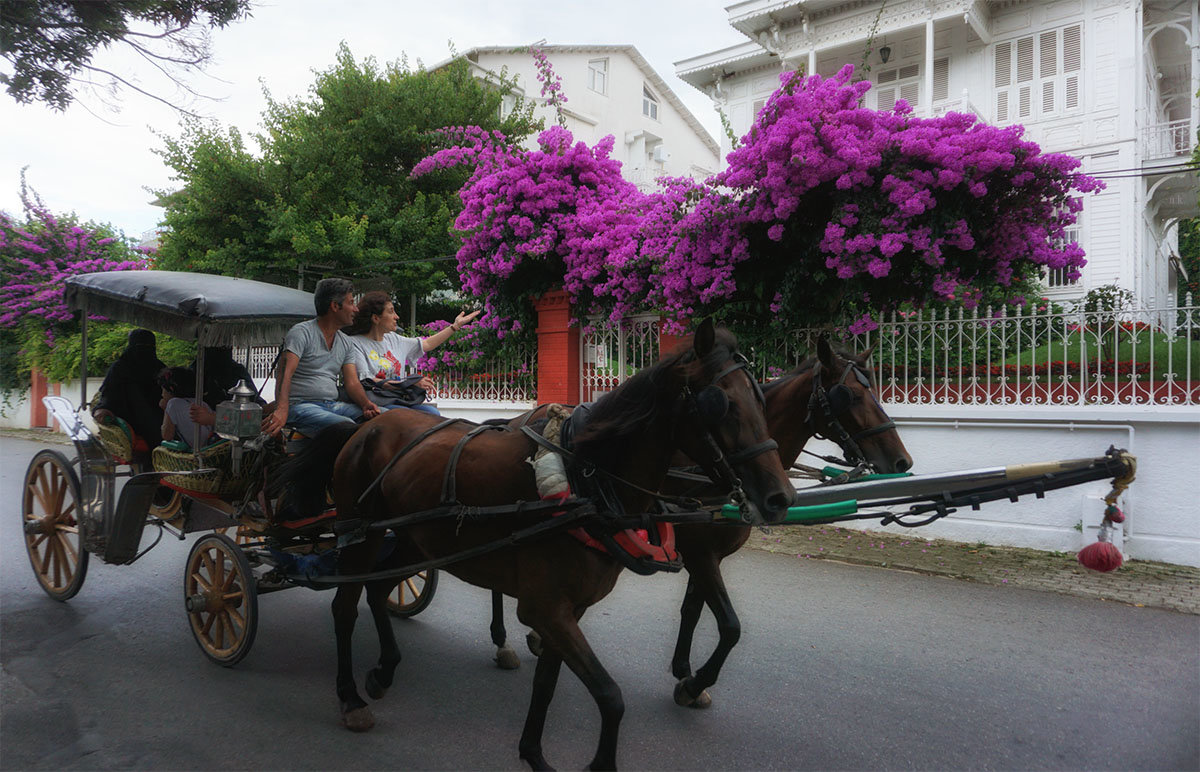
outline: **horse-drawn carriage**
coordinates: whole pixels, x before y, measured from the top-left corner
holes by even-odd
[[[185,566],[184,597],[191,630],[206,657],[229,666],[246,656],[253,642],[258,621],[257,594],[299,585],[333,546],[328,523],[270,523],[275,500],[264,495],[270,462],[279,449],[272,439],[260,432],[250,384],[243,384],[218,413],[218,441],[193,450],[165,444],[149,452],[135,450],[137,441],[123,421],[96,423],[89,414],[88,380],[82,377],[79,409],[63,396],[45,397],[46,406],[76,447],[73,460],[56,450],[41,450],[32,460],[25,475],[22,509],[26,549],[39,584],[50,597],[65,602],[82,589],[91,555],[111,564],[132,564],[167,533],[182,539],[189,533],[207,533],[193,543]],[[254,281],[211,275],[153,271],[128,271],[79,275],[67,280],[66,300],[80,314],[83,337],[81,370],[86,374],[88,315],[98,315],[197,343],[196,394],[204,395],[204,347],[277,345],[291,325],[314,316],[310,293]],[[396,615],[410,616],[426,608],[436,587],[436,572],[422,572],[404,579],[391,606]],[[146,528],[158,528],[158,538],[143,550],[140,545]]]
[[[518,419],[476,425],[405,410],[390,411],[366,424],[323,432],[289,460],[274,439],[260,432],[247,394],[236,394],[218,415],[224,445],[149,460],[135,458],[89,422],[86,378],[78,411],[65,397],[47,397],[46,404],[77,447],[76,460],[49,449],[37,453],[27,472],[22,508],[27,549],[38,580],[50,596],[63,601],[80,591],[91,553],[110,563],[134,563],[147,524],[177,536],[211,530],[194,542],[186,563],[183,599],[193,635],[210,660],[229,666],[245,657],[256,635],[258,595],[294,586],[337,589],[333,604],[339,656],[338,689],[345,725],[363,731],[374,722],[354,683],[349,641],[363,588],[380,636],[381,657],[366,679],[367,695],[379,699],[391,684],[399,656],[387,612],[388,595],[400,582],[409,614],[428,605],[441,567],[472,583],[518,599],[518,617],[540,635],[543,645],[520,752],[533,767],[544,767],[540,735],[562,663],[579,675],[600,708],[603,729],[593,766],[614,766],[622,697],[577,627],[582,611],[608,594],[624,566],[643,573],[687,567],[699,591],[689,594],[672,668],[679,704],[701,705],[736,637],[736,622],[716,566],[745,541],[751,525],[826,523],[864,517],[917,526],[961,508],[1107,478],[1132,478],[1134,461],[1118,450],[1097,458],[920,477],[903,476],[912,463],[877,398],[865,361],[820,345],[818,355],[764,390],[753,380],[732,336],[703,323],[689,345],[642,371],[595,404],[555,423],[555,406],[541,406]],[[233,278],[162,272],[126,272],[77,276],[68,281],[67,300],[85,322],[93,312],[209,346],[277,344],[290,326],[314,313],[310,294]],[[840,446],[854,470],[797,492],[785,471],[813,435],[827,436]],[[704,604],[733,620],[712,658],[693,674],[688,658],[694,625]],[[676,487],[700,482],[712,498],[703,504],[687,489],[665,496],[668,470],[680,451],[699,467]],[[570,487],[548,492],[528,461],[542,451],[560,460]],[[297,509],[284,521],[277,512],[282,488]],[[493,624],[493,640],[503,643],[503,627]],[[236,528],[237,540],[215,530]]]

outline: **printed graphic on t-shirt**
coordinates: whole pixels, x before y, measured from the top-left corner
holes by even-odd
[[[375,350],[368,350],[366,354],[369,362],[377,368],[373,378],[378,379],[384,379],[388,377],[389,370],[395,375],[399,375],[402,371],[402,363],[394,356],[390,350],[381,355]]]

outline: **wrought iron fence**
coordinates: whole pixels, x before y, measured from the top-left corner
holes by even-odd
[[[1200,405],[1200,310],[1188,296],[1186,305],[1177,308],[1109,311],[1056,310],[1048,306],[1030,313],[980,310],[928,316],[920,312],[896,314],[869,333],[846,337],[835,344],[857,351],[873,350],[872,360],[884,401],[909,404]],[[759,377],[766,380],[792,368],[805,354],[815,352],[816,330],[803,329],[751,346]]]
[[[606,393],[642,368],[654,364],[659,358],[659,331],[660,319],[656,314],[631,316],[624,324],[617,326],[609,325],[593,318],[580,336],[581,352],[581,400],[591,401]]]
[[[431,374],[436,386],[431,399],[454,399],[529,402],[536,400],[536,347],[528,344],[511,344],[497,354],[473,360],[462,360],[461,365],[441,366]],[[234,349],[234,359],[246,364],[252,375],[258,382],[272,376],[271,368],[279,349],[273,346]]]

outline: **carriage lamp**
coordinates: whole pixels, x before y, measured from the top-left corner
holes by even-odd
[[[220,437],[231,440],[242,440],[256,438],[261,433],[262,407],[256,401],[257,392],[243,380],[229,392],[231,399],[219,404],[216,411],[215,431]]]

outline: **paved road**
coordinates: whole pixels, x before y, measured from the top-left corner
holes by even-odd
[[[1200,617],[1165,611],[750,551],[729,560],[728,579],[743,619],[744,635],[714,693],[715,707],[703,713],[674,707],[667,665],[683,578],[624,576],[613,595],[589,613],[583,624],[595,648],[623,689],[627,707],[619,759],[630,769],[1200,769]],[[431,608],[413,620],[396,622],[404,655],[395,690],[375,706],[378,726],[368,735],[353,735],[337,726],[330,594],[298,589],[262,597],[258,640],[248,658],[231,670],[208,664],[185,626],[180,582],[188,545],[167,540],[134,566],[92,565],[82,593],[66,605],[50,601],[36,586],[19,541],[17,502],[22,471],[36,444],[0,438],[0,500],[7,503],[0,542],[0,769],[520,769],[516,748],[531,685],[532,657],[516,672],[497,671],[490,663],[486,594],[446,577]],[[589,761],[598,730],[597,712],[577,680],[564,671],[547,727],[546,754],[562,768],[577,768]],[[360,675],[376,650],[364,613],[355,643]],[[710,627],[698,643],[712,645]]]

